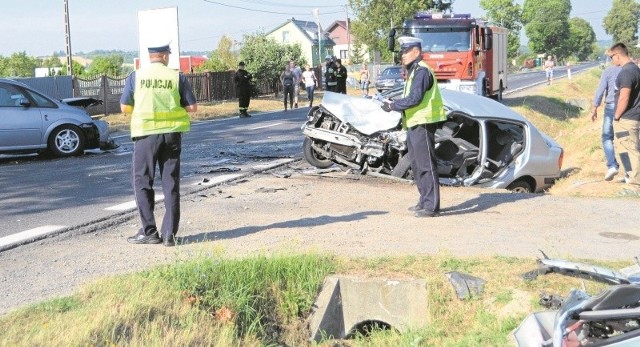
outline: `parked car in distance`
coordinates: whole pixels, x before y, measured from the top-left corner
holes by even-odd
[[[56,100],[20,82],[9,79],[0,79],[0,153],[48,153],[58,157],[76,156],[84,153],[84,150],[98,148],[105,149],[114,148],[114,143],[110,138],[108,132],[108,124],[102,120],[94,120],[82,107],[99,104],[103,101],[92,98],[75,98],[60,100]]]
[[[404,79],[402,75],[402,66],[393,66],[385,69],[382,72],[378,77],[375,83],[375,87],[379,93],[381,92],[393,89],[404,85]]]

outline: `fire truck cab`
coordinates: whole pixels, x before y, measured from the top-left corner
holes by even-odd
[[[423,39],[422,51],[423,59],[431,68],[435,74],[440,88],[457,90],[480,95],[494,97],[498,100],[502,100],[502,93],[507,87],[507,44],[508,30],[504,28],[481,19],[472,18],[470,14],[446,14],[425,12],[421,11],[416,14],[414,18],[403,23],[400,36],[412,36]],[[396,36],[396,29],[392,29],[389,35],[389,49],[394,52]]]

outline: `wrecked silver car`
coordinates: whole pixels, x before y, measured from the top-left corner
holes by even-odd
[[[474,185],[491,188],[503,188],[518,192],[540,192],[550,187],[560,175],[563,156],[563,149],[558,143],[540,131],[524,117],[505,106],[488,98],[449,90],[441,90],[448,120],[440,123],[435,135],[438,174],[441,185],[468,186]],[[310,164],[319,168],[327,168],[335,163],[359,170],[363,173],[374,172],[402,178],[412,178],[406,144],[406,134],[401,128],[399,112],[383,112],[375,100],[326,92],[320,105],[311,109],[302,128],[305,138],[303,146],[304,156]],[[401,95],[403,89],[396,89],[382,95],[386,98],[393,99]]]

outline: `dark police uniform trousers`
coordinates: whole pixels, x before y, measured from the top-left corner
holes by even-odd
[[[409,128],[407,134],[407,140],[408,152],[414,177],[414,180],[420,195],[420,199],[417,205],[428,211],[439,212],[440,208],[440,203],[439,182],[437,170],[437,165],[435,153],[435,132],[437,128],[437,122],[430,124],[422,124]]]
[[[179,190],[181,142],[182,135],[179,131],[172,133],[160,134],[137,137],[134,140],[133,165],[133,185],[136,203],[141,217],[142,225],[141,234],[150,235],[157,231],[154,214],[155,196],[153,188],[156,164],[158,164],[164,197],[165,212],[160,233],[161,238],[168,239],[177,233],[180,217],[180,194]]]

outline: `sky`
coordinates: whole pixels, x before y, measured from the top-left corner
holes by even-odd
[[[70,32],[72,53],[100,50],[138,51],[138,11],[171,7],[177,7],[181,51],[210,51],[215,49],[221,37],[225,35],[240,42],[244,34],[270,31],[293,17],[299,20],[317,21],[311,11],[317,7],[321,25],[325,28],[336,20],[345,20],[347,15],[346,0],[139,0],[68,0]],[[58,51],[66,51],[64,0],[19,0],[19,6],[5,6],[0,13],[0,55],[5,57],[17,52],[25,52],[30,56],[46,56]],[[602,27],[602,21],[610,9],[613,0],[572,0],[572,17],[577,16],[589,21],[598,39],[610,39]],[[479,0],[454,0],[453,9],[455,13],[470,13],[475,16],[484,15],[484,11],[478,6]],[[525,0],[516,0],[519,4]]]

